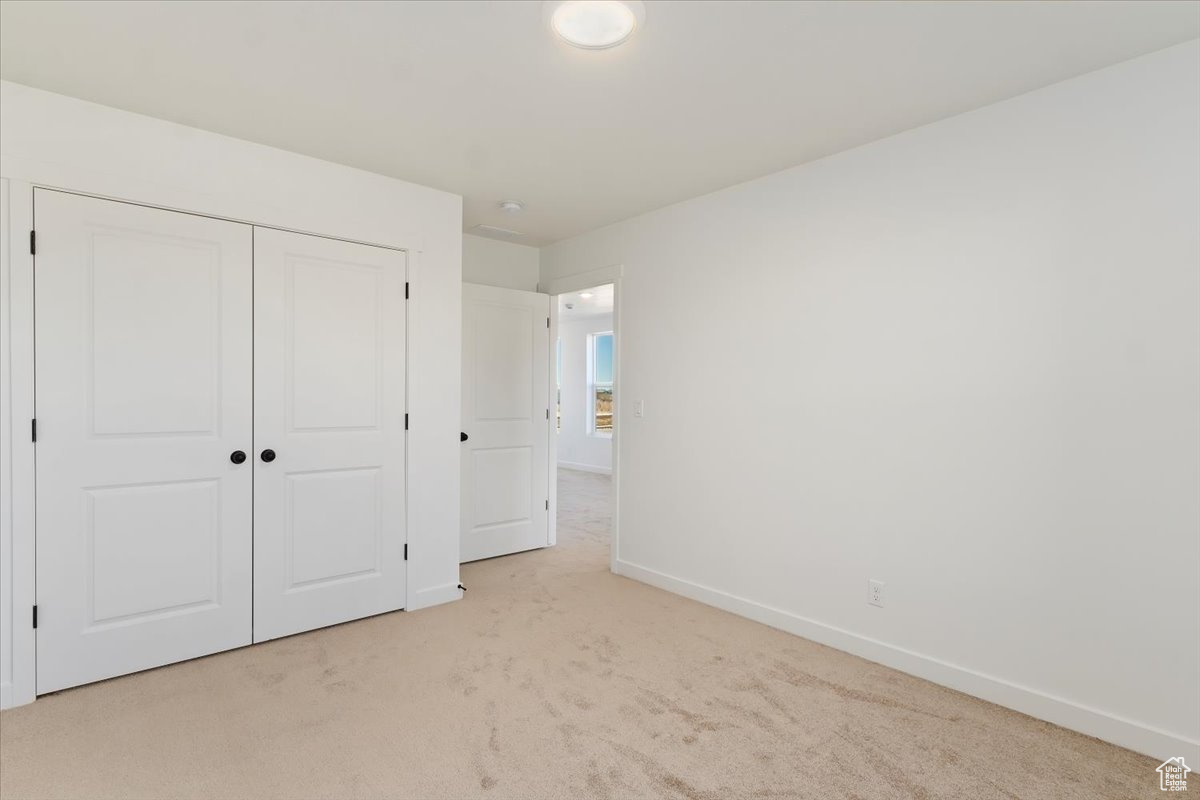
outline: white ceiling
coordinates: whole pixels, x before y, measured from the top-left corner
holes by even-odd
[[[977,107],[1097,68],[1200,36],[1200,2],[646,2],[645,27],[613,51],[581,51],[559,42],[543,28],[541,2],[34,2],[7,0],[0,4],[0,77],[464,194],[464,229],[485,223],[525,232],[516,242],[539,245]],[[527,203],[520,215],[503,214],[495,205],[508,197]]]
[[[612,315],[614,308],[614,288],[612,284],[606,284],[592,288],[558,296],[559,319],[563,321],[571,321]]]

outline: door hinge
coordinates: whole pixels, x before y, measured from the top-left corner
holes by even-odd
[[[36,255],[36,231],[31,230],[29,236],[30,255]]]
[[[31,441],[36,443],[37,439],[37,423],[36,418],[31,419]]]
[[[410,298],[410,287],[409,282],[405,281],[405,298],[406,300]]]
[[[406,542],[404,545],[404,560],[407,561],[408,559],[408,545]]]
[[[32,626],[35,630],[38,626],[38,607],[35,603],[32,608]]]
[[[404,416],[404,429],[407,431],[409,428],[409,414],[406,412]]]
[[[547,317],[546,321],[546,325],[547,329],[549,329],[551,325],[551,321],[550,317]]]
[[[545,502],[545,510],[549,511],[549,503],[548,498]]]
[[[547,420],[549,420],[549,409],[547,409],[545,415]]]

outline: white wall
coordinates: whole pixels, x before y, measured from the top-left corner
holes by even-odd
[[[1200,45],[1192,42],[822,160],[641,216],[543,249],[542,282],[599,266],[623,264],[621,334],[638,346],[621,348],[620,571],[1152,755],[1200,757]],[[886,608],[866,605],[867,578],[886,581]],[[646,401],[644,420],[630,413],[638,399]]]
[[[462,236],[461,197],[326,162],[5,82],[0,84],[0,175],[9,180],[14,235],[4,240],[21,243],[27,234],[30,182],[167,207],[408,249],[412,298],[409,304],[409,543],[408,608],[414,609],[458,598],[460,369]],[[32,598],[31,499],[23,486],[5,485],[0,490],[12,499],[14,556],[5,559],[0,575],[0,596],[17,596],[15,623],[6,615],[0,623],[0,663],[32,664],[32,634],[25,615]],[[0,329],[11,332],[13,374],[4,371],[0,397],[16,392],[10,405],[17,430],[28,430],[33,391],[23,373],[31,321],[28,250],[15,245],[7,250],[0,282],[5,288]],[[7,481],[32,464],[32,446],[24,436],[12,436],[14,471],[5,474]],[[5,702],[31,700],[29,680],[21,679],[4,688]],[[25,218],[16,222],[18,193]]]
[[[539,250],[533,247],[467,234],[462,236],[462,280],[466,282],[529,291],[536,291],[539,278]]]
[[[612,443],[611,436],[597,436],[588,433],[588,418],[590,407],[587,367],[588,338],[590,334],[613,331],[612,314],[566,322],[560,315],[558,327],[558,337],[562,343],[562,361],[563,371],[561,391],[562,412],[562,426],[557,437],[558,466],[606,473],[611,471]]]

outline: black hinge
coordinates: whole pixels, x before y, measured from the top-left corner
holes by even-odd
[[[32,608],[32,626],[35,630],[38,626],[38,606],[34,605]]]
[[[407,561],[408,559],[408,545],[406,542],[404,545],[404,560]]]
[[[410,295],[410,291],[409,284],[407,281],[405,284],[405,300],[409,299]]]
[[[406,411],[404,419],[404,429],[407,430],[409,429],[409,415]]]
[[[549,330],[550,326],[550,323],[551,321],[549,317],[547,317],[547,322],[546,326]]]
[[[549,511],[549,503],[548,498],[545,502],[545,510]]]
[[[36,418],[31,419],[31,441],[36,443],[37,439],[37,423]]]
[[[30,255],[36,255],[36,231],[31,230],[29,235],[30,251]]]

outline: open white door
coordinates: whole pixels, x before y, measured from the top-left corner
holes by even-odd
[[[36,254],[37,692],[44,693],[251,643],[251,579],[252,465],[246,457],[251,447],[252,230],[246,225],[46,190],[35,190]]]
[[[405,603],[405,462],[406,254],[400,251],[256,227],[254,247],[255,269],[254,638],[256,642],[402,608]]]
[[[549,295],[470,284],[463,284],[463,332],[462,431],[468,438],[462,445],[461,510],[461,561],[465,562],[547,546],[548,542],[549,493],[548,466]]]

